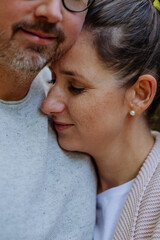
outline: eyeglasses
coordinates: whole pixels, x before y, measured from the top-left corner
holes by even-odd
[[[95,0],[62,0],[62,2],[65,8],[70,11],[73,12],[81,12],[87,10],[89,7],[94,1]]]

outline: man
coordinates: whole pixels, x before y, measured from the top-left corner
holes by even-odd
[[[56,138],[55,134],[48,124],[48,119],[39,111],[41,102],[45,95],[45,91],[43,82],[50,80],[51,76],[47,67],[40,72],[41,69],[51,61],[53,56],[54,61],[67,51],[74,43],[82,27],[86,12],[88,1],[66,0],[0,0],[0,7],[0,121],[0,240],[91,240],[95,217],[95,202],[96,186],[93,168],[88,158],[82,155],[62,151],[57,144]]]

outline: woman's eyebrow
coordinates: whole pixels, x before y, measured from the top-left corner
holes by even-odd
[[[61,74],[73,76],[77,74],[73,71],[64,70],[60,70],[60,72]]]
[[[77,71],[75,70],[71,71],[69,70],[65,70],[61,69],[59,72],[62,74],[70,76],[75,76],[85,80],[87,80],[85,76],[81,74]]]

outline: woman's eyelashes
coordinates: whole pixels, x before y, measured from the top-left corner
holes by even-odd
[[[53,84],[54,85],[56,81],[56,79],[52,79],[48,81],[49,84]]]
[[[78,94],[82,93],[85,89],[84,87],[75,87],[70,81],[68,84],[68,87],[67,87],[69,91],[70,92],[74,94]],[[49,79],[48,83],[54,85],[55,85],[56,81],[56,78],[54,78],[50,80]]]
[[[74,86],[71,84],[68,88],[71,93],[78,94],[82,93],[85,89],[85,88],[80,87],[82,88],[78,87],[80,88]]]
[[[56,81],[56,75],[54,71],[52,71],[52,79],[48,81],[49,84],[53,84],[54,85]]]

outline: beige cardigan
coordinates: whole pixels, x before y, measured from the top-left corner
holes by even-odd
[[[116,230],[113,240],[148,240],[152,239],[156,240],[160,240],[160,133],[154,132],[154,134],[156,137],[156,142],[138,174],[134,182],[130,191],[124,207],[119,221]]]

